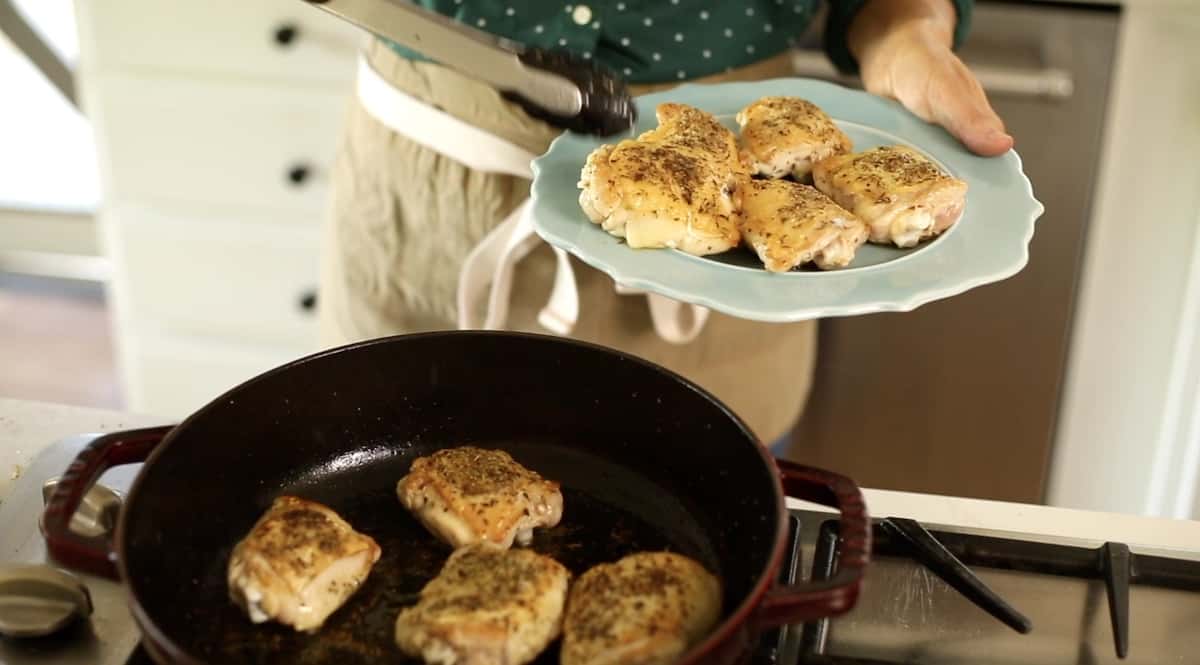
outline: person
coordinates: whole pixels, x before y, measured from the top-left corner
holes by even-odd
[[[534,118],[489,86],[391,42],[375,38],[364,52],[333,170],[331,209],[320,272],[319,313],[322,344],[332,345],[395,334],[466,327],[460,296],[464,265],[529,195],[528,160],[514,168],[494,165],[496,154],[541,155],[560,131]],[[818,0],[753,0],[741,2],[704,2],[697,0],[588,0],[566,3],[531,0],[418,0],[424,7],[478,28],[534,47],[566,49],[611,68],[629,82],[634,95],[663,90],[687,81],[757,80],[791,75],[789,49],[818,11]],[[685,337],[668,335],[648,300],[618,288],[608,276],[541,244],[513,265],[504,328],[547,334],[546,303],[557,291],[564,267],[572,277],[577,306],[572,324],[558,332],[633,354],[671,369],[708,390],[735,412],[777,453],[785,453],[790,431],[801,415],[810,389],[816,349],[816,323],[767,324],[711,313]],[[954,52],[969,30],[972,0],[829,0],[823,35],[824,50],[840,71],[859,74],[867,92],[897,100],[923,120],[941,125],[978,155],[1000,155],[1014,144],[978,82]]]

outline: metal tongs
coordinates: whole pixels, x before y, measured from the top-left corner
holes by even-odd
[[[377,35],[412,49],[441,64],[496,87],[508,98],[524,107],[530,114],[560,128],[582,133],[606,136],[631,130],[636,120],[636,108],[623,80],[606,68],[568,52],[533,48],[465,26],[449,18],[402,0],[304,0],[336,16]]]

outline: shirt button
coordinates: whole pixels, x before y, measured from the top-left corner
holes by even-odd
[[[575,7],[572,13],[572,20],[578,25],[587,25],[592,19],[592,11],[587,5],[580,5]]]

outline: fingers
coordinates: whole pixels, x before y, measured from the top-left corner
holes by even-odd
[[[875,94],[896,99],[922,120],[941,125],[973,152],[985,156],[1001,155],[1013,146],[1013,138],[1006,132],[1003,122],[992,108],[980,83],[962,61],[944,44],[919,31],[897,33],[871,51],[862,63],[861,72],[865,89]]]
[[[970,150],[984,156],[994,156],[1008,151],[1014,144],[1013,138],[1006,132],[1003,122],[992,108],[980,83],[957,57],[953,56],[929,76],[927,93],[934,122],[943,126]]]

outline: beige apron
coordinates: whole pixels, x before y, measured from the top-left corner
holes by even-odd
[[[787,433],[801,412],[811,379],[815,347],[815,323],[761,325],[619,288],[607,276],[527,236],[518,212],[528,193],[527,156],[542,153],[558,131],[530,117],[483,84],[433,64],[407,61],[376,41],[367,52],[334,169],[332,214],[323,254],[320,305],[322,344],[331,345],[390,334],[465,327],[500,327],[533,332],[565,334],[630,352],[679,372],[716,394],[769,442]],[[784,56],[716,78],[756,79],[790,73]],[[486,297],[470,302],[483,281],[491,288]]]

